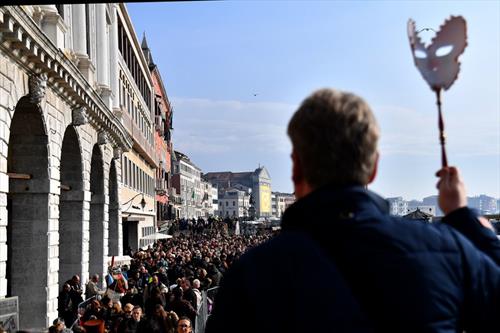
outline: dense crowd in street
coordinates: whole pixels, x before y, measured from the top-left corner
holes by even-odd
[[[190,332],[195,324],[197,316],[202,306],[202,291],[217,289],[224,273],[244,252],[272,237],[272,232],[262,232],[257,235],[249,236],[232,234],[230,221],[208,220],[179,220],[172,224],[171,229],[175,236],[166,240],[159,240],[147,248],[129,253],[132,258],[130,265],[109,267],[109,273],[105,278],[106,288],[99,289],[100,277],[94,274],[83,289],[79,276],[75,275],[64,284],[58,299],[58,309],[59,317],[49,329],[49,332],[62,332],[66,331],[81,332],[162,332]],[[210,297],[207,303],[211,303]]]

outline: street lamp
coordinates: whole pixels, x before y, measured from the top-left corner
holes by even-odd
[[[130,203],[130,206],[126,209],[123,211],[127,211],[132,205],[132,201],[137,197],[140,195],[142,195],[142,200],[141,198],[140,204],[143,211],[146,205],[146,202],[143,193],[138,193],[135,195],[130,199],[126,202],[121,205],[124,206]]]

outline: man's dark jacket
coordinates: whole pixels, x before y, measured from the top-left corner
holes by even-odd
[[[480,224],[474,212],[467,208],[458,209],[443,219],[443,223],[427,224],[389,216],[387,202],[375,194],[360,187],[337,188],[326,186],[297,201],[285,212],[282,222],[282,233],[275,238],[249,251],[227,272],[215,301],[214,310],[207,324],[207,333],[242,332],[460,332],[500,332],[500,243],[495,234]]]

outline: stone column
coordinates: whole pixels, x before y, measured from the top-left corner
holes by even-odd
[[[106,4],[102,3],[96,5],[96,17],[97,51],[97,85],[100,91],[101,97],[109,108],[111,105],[111,94],[109,80],[109,36],[106,17]]]
[[[110,44],[110,85],[112,93],[112,109],[119,109],[119,76],[117,58],[118,60],[118,25],[117,8],[117,4],[111,4],[112,11],[111,16]]]
[[[85,4],[75,4],[71,6],[72,10],[72,17],[73,23],[72,27],[73,41],[73,49],[75,53],[79,58],[83,56],[88,58],[87,49],[87,38],[86,15],[86,9]]]
[[[65,38],[65,34],[67,30],[67,27],[63,20],[56,9],[55,5],[39,5],[42,15],[41,25],[42,29],[52,42],[59,48],[64,49]]]

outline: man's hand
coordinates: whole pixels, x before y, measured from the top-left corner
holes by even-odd
[[[457,168],[453,167],[444,167],[436,173],[436,176],[440,178],[436,186],[439,191],[438,202],[440,207],[444,214],[448,214],[456,209],[464,207],[467,205],[467,200],[465,186],[460,176]]]

